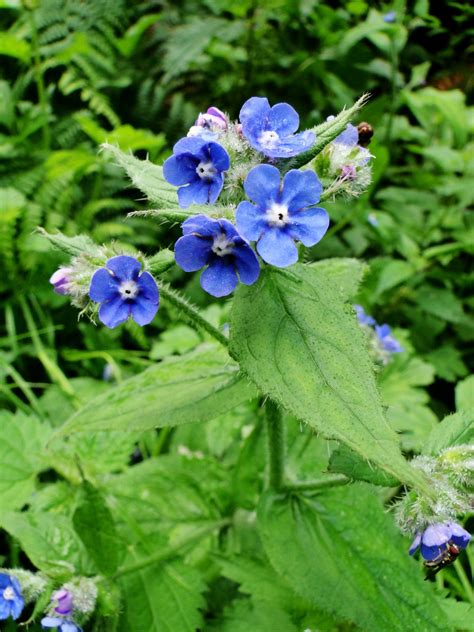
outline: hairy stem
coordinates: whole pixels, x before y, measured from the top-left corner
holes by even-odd
[[[161,295],[173,305],[179,309],[181,314],[183,314],[192,324],[208,333],[220,343],[228,349],[229,342],[222,332],[221,332],[205,319],[200,313],[197,308],[190,304],[185,297],[182,296],[177,292],[169,287],[169,285],[160,283],[159,288]]]
[[[268,399],[265,405],[267,426],[268,442],[269,478],[269,484],[272,489],[276,491],[280,490],[283,486],[284,478],[285,444],[284,427],[281,413],[276,403]]]
[[[350,479],[342,474],[335,474],[331,475],[327,475],[323,478],[311,481],[306,481],[298,482],[287,485],[284,487],[285,491],[310,491],[345,485],[350,483]]]

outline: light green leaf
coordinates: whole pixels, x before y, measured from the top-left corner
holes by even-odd
[[[438,375],[443,379],[453,382],[459,377],[464,377],[467,373],[467,367],[463,361],[461,351],[451,345],[445,345],[435,349],[426,355],[426,359],[435,367],[437,375]]]
[[[258,512],[258,526],[264,548],[273,566],[292,586],[295,591],[313,603],[314,607],[330,613],[344,621],[353,621],[362,630],[379,630],[381,620],[385,629],[395,632],[410,630],[436,630],[444,632],[450,628],[429,587],[416,570],[416,565],[407,554],[404,541],[371,488],[363,484],[356,484],[348,488],[332,490],[322,495],[308,497],[267,495],[263,497]]]
[[[346,446],[339,446],[331,455],[328,470],[332,472],[341,473],[354,480],[365,481],[377,485],[389,487],[398,486],[399,483],[397,479],[376,467],[369,462],[363,460],[354,452]]]
[[[309,264],[309,267],[316,269],[318,273],[326,277],[331,283],[333,288],[337,288],[340,292],[342,298],[345,300],[352,298],[357,292],[362,279],[369,268],[365,263],[357,259],[345,258],[332,258]]]
[[[455,390],[456,406],[457,410],[474,410],[474,375],[471,375],[466,378],[457,384]]]
[[[247,288],[241,287],[235,296],[231,321],[231,350],[245,371],[264,393],[269,395],[292,413],[328,438],[336,439],[347,445],[365,459],[369,459],[404,483],[424,485],[424,478],[414,471],[403,458],[399,450],[397,437],[385,421],[362,331],[350,307],[346,306],[330,280],[319,269],[297,264],[285,272],[271,267],[264,270],[258,283]]]
[[[13,57],[25,63],[29,61],[31,52],[29,43],[23,39],[21,39],[12,33],[6,32],[0,32],[0,55],[3,55]]]
[[[254,603],[249,599],[234,600],[231,608],[226,609],[223,620],[218,623],[216,628],[210,628],[222,632],[270,632],[299,632],[299,628],[292,622],[288,613],[283,610],[276,604]]]
[[[141,373],[112,388],[106,393],[94,399],[69,418],[57,435],[62,436],[72,433],[107,430],[134,431],[208,420],[256,396],[255,390],[245,379],[240,376],[238,366],[230,361],[225,351],[212,345],[204,345],[195,351],[187,355],[169,359],[146,369]]]
[[[474,441],[474,410],[462,411],[446,416],[435,428],[429,436],[423,451],[426,454],[436,455],[445,448],[456,445],[469,444]]]
[[[51,432],[49,425],[41,422],[36,418],[20,414],[15,415],[6,411],[0,411],[0,505],[2,512],[21,508],[29,498],[35,487],[35,478],[39,472],[47,467],[47,463],[42,458],[43,449]]]
[[[456,630],[461,630],[464,632],[474,632],[474,605],[463,601],[456,601],[455,599],[447,598],[441,598],[438,600],[440,606],[446,614],[451,625]]]
[[[145,149],[150,151],[163,149],[165,143],[164,134],[154,134],[148,130],[135,128],[128,124],[119,126],[111,131],[101,128],[89,114],[81,113],[75,115],[74,119],[78,122],[82,129],[92,140],[98,144],[107,143],[120,146],[122,151],[133,151],[141,149]]]

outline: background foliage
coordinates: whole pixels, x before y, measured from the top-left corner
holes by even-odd
[[[407,455],[421,454],[432,431],[448,413],[472,414],[472,279],[467,265],[473,242],[471,178],[474,172],[469,48],[471,8],[467,3],[396,2],[392,5],[357,1],[336,3],[241,0],[124,2],[120,0],[0,0],[0,250],[2,254],[0,341],[0,565],[36,568],[61,574],[60,560],[67,560],[79,573],[112,576],[121,568],[161,554],[157,564],[120,577],[123,599],[108,591],[117,616],[109,616],[110,604],[102,604],[89,629],[184,630],[324,630],[375,629],[381,617],[392,630],[469,629],[473,551],[427,586],[416,563],[406,558],[407,544],[379,509],[398,492],[391,480],[376,488],[365,482],[306,499],[261,496],[265,481],[264,435],[260,408],[253,389],[205,337],[180,320],[176,309],[164,305],[152,325],[142,330],[130,323],[114,332],[77,319],[63,298],[53,294],[47,280],[63,258],[34,231],[38,225],[72,235],[86,233],[99,243],[114,240],[122,250],[137,248],[149,254],[173,245],[180,229],[140,215],[125,220],[126,212],[150,207],[142,192],[131,186],[116,157],[97,148],[105,141],[157,163],[169,154],[172,145],[210,104],[236,115],[245,98],[257,94],[291,103],[301,114],[303,126],[319,123],[368,91],[373,97],[361,116],[373,126],[374,179],[369,191],[356,201],[327,203],[332,222],[327,236],[307,257],[309,261],[332,257],[359,258],[370,264],[356,298],[380,321],[392,324],[405,349],[378,376],[383,405]],[[312,433],[321,422],[314,411],[314,425],[303,427],[288,415],[289,471],[295,478],[312,479],[328,469],[346,472],[352,457],[333,451],[336,446]],[[181,287],[217,327],[229,321],[229,304],[202,294],[196,280],[173,268],[163,277]],[[90,431],[71,435],[69,441],[50,437],[63,423]],[[300,577],[309,554],[314,573],[302,587]],[[406,613],[391,604],[393,594],[406,599]],[[332,598],[344,581],[345,605]],[[303,557],[285,555],[290,540]],[[130,397],[126,380],[131,377],[137,386]],[[394,22],[383,21],[388,11],[395,12]],[[175,383],[185,365],[187,378]]]

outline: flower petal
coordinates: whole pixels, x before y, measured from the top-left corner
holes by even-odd
[[[10,602],[3,599],[0,599],[0,621],[5,620],[10,616]]]
[[[42,619],[41,618],[41,623],[42,627],[49,628],[57,627],[60,626],[63,621],[64,620],[58,617],[49,617],[49,616]]]
[[[271,129],[277,132],[279,136],[287,136],[296,132],[299,126],[299,116],[294,108],[290,105],[286,103],[278,103],[272,107],[268,116],[269,126]]]
[[[222,191],[224,178],[222,174],[218,174],[215,178],[213,178],[209,185],[207,202],[210,204],[214,204],[219,196],[220,192]]]
[[[174,251],[176,263],[186,272],[193,272],[199,270],[207,264],[211,254],[212,242],[210,238],[205,238],[194,235],[185,235],[177,240]]]
[[[139,277],[137,282],[139,289],[139,297],[143,297],[153,303],[158,304],[159,302],[159,292],[156,281],[153,277],[149,272],[145,271]]]
[[[199,179],[186,186],[178,189],[178,199],[180,207],[185,208],[192,204],[205,204],[208,202],[209,188],[209,183]]]
[[[242,237],[248,241],[257,241],[267,226],[264,213],[260,209],[249,202],[243,201],[237,206],[235,217],[237,228]]]
[[[281,203],[287,206],[290,212],[300,210],[314,205],[318,203],[323,189],[322,185],[314,171],[308,170],[303,171],[297,170],[290,170],[285,176],[283,180],[281,198]]]
[[[234,243],[242,243],[243,241],[239,233],[233,223],[228,220],[224,218],[220,218],[218,221],[220,228],[220,232],[223,232],[227,238],[234,241]]]
[[[278,200],[280,185],[280,172],[276,167],[269,165],[264,164],[254,167],[248,174],[244,182],[244,190],[249,198],[264,210],[273,202]]]
[[[420,545],[421,541],[421,534],[422,533],[418,532],[415,537],[410,547],[409,552],[410,555],[413,555]]]
[[[451,536],[451,530],[447,523],[441,523],[428,526],[425,530],[422,536],[422,543],[427,547],[437,547],[445,545],[449,540]]]
[[[185,153],[191,154],[195,156],[201,153],[203,149],[209,142],[199,137],[186,137],[181,139],[174,145],[173,150],[174,155],[178,156],[179,155]]]
[[[351,124],[348,124],[345,130],[334,139],[334,143],[340,143],[349,146],[354,146],[358,144],[359,140],[358,128]]]
[[[215,168],[219,171],[225,171],[229,169],[230,165],[230,159],[228,154],[226,150],[218,143],[214,142],[210,142],[208,146],[209,151],[211,160]]]
[[[60,628],[60,632],[82,632],[81,628],[73,622],[71,621],[67,621],[63,622]]]
[[[138,296],[131,304],[131,314],[134,321],[141,326],[148,325],[154,318],[158,310],[158,303],[143,297]]]
[[[196,168],[199,162],[197,158],[188,153],[185,153],[180,155],[173,155],[166,160],[163,165],[163,175],[167,182],[173,185],[177,186],[189,183],[198,178],[196,171]]]
[[[12,601],[10,606],[11,612],[11,617],[15,620],[20,616],[23,610],[24,606],[24,601],[22,597],[16,596],[16,598]]]
[[[295,263],[298,259],[298,250],[291,236],[279,228],[273,227],[266,230],[263,235],[257,243],[257,250],[263,260],[272,265],[279,267],[286,267]]]
[[[329,217],[327,213],[324,209],[316,207],[309,209],[290,215],[291,221],[288,228],[288,232],[294,239],[298,239],[307,247],[313,246],[321,240],[327,231],[329,224]]]
[[[184,235],[192,234],[194,233],[204,237],[214,237],[222,231],[219,222],[216,220],[208,217],[205,215],[201,214],[190,217],[183,222],[181,226]]]
[[[447,524],[451,530],[451,541],[457,546],[462,548],[466,548],[469,543],[471,539],[471,534],[460,526],[459,524],[451,522]]]
[[[89,289],[89,295],[91,299],[96,302],[102,302],[106,300],[109,300],[119,295],[119,280],[104,268],[101,268],[94,273],[92,277]]]
[[[310,149],[314,143],[316,138],[315,134],[312,131],[309,130],[290,136],[285,137],[272,147],[265,147],[259,146],[258,149],[267,156],[272,158],[285,157],[291,157]]]
[[[428,561],[431,561],[439,557],[446,549],[446,545],[440,546],[426,546],[422,541],[421,546],[421,554],[424,559]]]
[[[126,321],[130,314],[131,308],[131,302],[125,301],[119,296],[119,297],[103,302],[100,307],[99,312],[99,318],[103,324],[105,324],[108,328],[112,329]]]
[[[267,98],[261,97],[250,97],[243,105],[238,116],[242,125],[242,129],[244,136],[248,137],[248,136],[252,137],[259,134],[259,133],[263,128],[270,111],[270,106]]]
[[[207,292],[213,296],[220,297],[230,294],[236,287],[238,282],[238,278],[234,268],[233,260],[229,257],[223,258],[217,257],[202,274],[200,281],[202,288]]]
[[[133,280],[137,280],[138,275],[142,267],[139,261],[133,257],[124,255],[121,255],[110,258],[106,263],[106,267],[113,272],[120,281]]]
[[[260,267],[258,259],[254,252],[249,245],[244,243],[244,244],[235,249],[233,253],[235,259],[235,263],[239,276],[241,282],[246,285],[252,285],[258,279],[260,272]]]

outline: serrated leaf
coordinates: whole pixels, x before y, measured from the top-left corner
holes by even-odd
[[[73,523],[76,531],[100,572],[107,576],[113,574],[124,557],[125,549],[123,541],[119,538],[112,515],[99,491],[86,481],[83,483],[81,500],[73,515]]]
[[[258,510],[258,526],[264,548],[273,566],[293,587],[296,592],[312,602],[315,607],[332,614],[340,619],[353,621],[360,628],[366,630],[378,630],[382,620],[384,629],[399,632],[410,630],[449,630],[449,626],[429,587],[415,570],[414,563],[407,554],[404,541],[398,533],[391,518],[387,516],[382,505],[369,486],[357,484],[347,488],[329,491],[324,494],[310,497],[273,495],[269,493],[263,497]]]
[[[235,295],[231,320],[231,350],[245,371],[261,390],[326,437],[341,441],[366,459],[370,460],[401,481],[410,484],[424,484],[424,477],[412,469],[400,453],[397,437],[384,418],[381,404],[362,331],[351,311],[321,270],[302,265],[295,265],[288,272],[269,267],[264,270],[258,283],[247,288],[241,287]]]
[[[225,351],[212,345],[204,345],[192,353],[175,358],[170,358],[146,369],[141,373],[112,388],[106,393],[97,397],[76,413],[61,428],[57,436],[63,436],[70,433],[105,430],[136,431],[208,420],[256,396],[255,389],[240,375],[238,366],[230,361]]]
[[[310,267],[315,269],[331,281],[333,287],[338,289],[343,299],[347,300],[355,296],[363,277],[368,269],[368,266],[363,262],[357,259],[347,258],[333,258],[309,264]]]
[[[441,451],[446,448],[456,445],[469,444],[474,441],[474,411],[461,411],[445,417],[437,427],[431,432],[425,445],[423,452],[427,454],[437,455]]]
[[[457,384],[455,390],[456,406],[457,410],[464,410],[468,411],[474,409],[474,375],[471,375],[466,378]]]
[[[299,628],[292,622],[289,614],[275,604],[258,603],[254,603],[249,599],[235,600],[231,607],[226,610],[223,620],[219,622],[217,628],[210,628],[221,632],[270,632],[298,632]]]
[[[365,481],[377,485],[389,487],[396,487],[399,483],[397,479],[362,459],[354,452],[345,446],[341,446],[332,452],[330,459],[328,470],[334,472],[341,473],[354,480]]]
[[[36,418],[20,414],[15,415],[6,411],[0,411],[0,506],[3,512],[21,508],[29,498],[35,487],[35,477],[41,470],[46,468],[47,464],[42,457],[42,452],[51,432],[49,425],[41,422]]]

